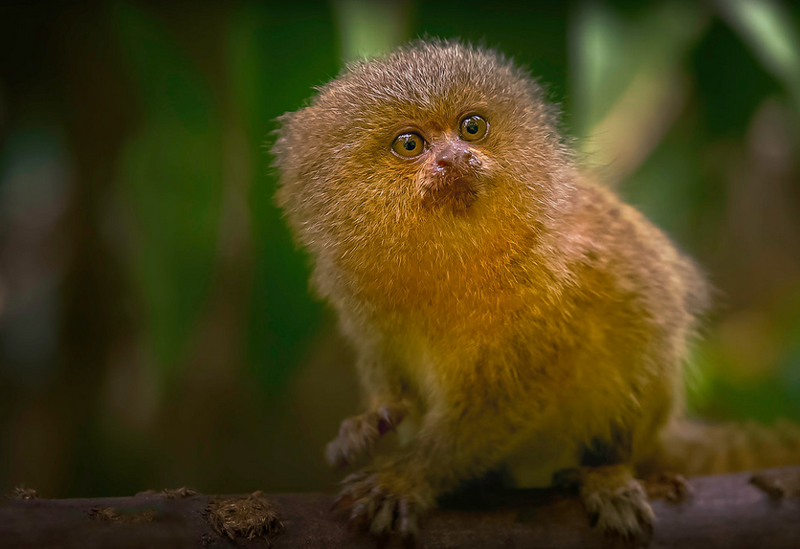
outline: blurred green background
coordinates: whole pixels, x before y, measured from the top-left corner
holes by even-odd
[[[750,0],[626,2],[392,1],[337,0],[325,3],[35,2],[0,8],[0,494],[23,482],[48,497],[129,495],[148,488],[187,486],[211,493],[331,490],[339,475],[326,470],[321,453],[342,418],[358,410],[357,385],[349,367],[353,356],[337,335],[331,312],[309,295],[307,258],[294,247],[272,199],[275,183],[265,146],[280,114],[300,108],[316,87],[334,77],[347,59],[380,52],[417,36],[456,37],[498,48],[531,69],[563,109],[564,128],[575,140],[583,162],[662,227],[705,268],[719,291],[689,386],[692,413],[716,420],[800,418],[800,11],[796,4]]]

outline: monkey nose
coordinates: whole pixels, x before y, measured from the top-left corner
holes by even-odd
[[[473,153],[467,147],[456,145],[452,145],[444,148],[437,153],[435,157],[436,166],[443,169],[455,167],[458,168],[467,165],[473,157]]]

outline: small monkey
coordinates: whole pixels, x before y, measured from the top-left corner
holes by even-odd
[[[681,461],[663,450],[669,427],[681,419],[684,367],[697,320],[708,304],[707,284],[692,262],[643,216],[579,170],[573,154],[558,130],[557,110],[545,101],[543,91],[526,73],[498,53],[456,42],[418,41],[385,56],[352,65],[324,87],[306,108],[284,115],[273,150],[281,178],[277,198],[299,243],[307,248],[313,260],[312,286],[336,308],[341,329],[358,352],[357,370],[367,398],[367,412],[344,421],[338,437],[326,449],[332,465],[348,465],[371,450],[380,435],[402,423],[414,425],[412,438],[388,460],[345,478],[342,491],[354,521],[368,524],[372,534],[414,535],[419,515],[433,507],[438,496],[506,462],[522,483],[533,482],[545,472],[571,467],[579,473],[580,494],[588,513],[604,532],[634,537],[650,529],[654,516],[637,475],[659,459],[671,466]]]

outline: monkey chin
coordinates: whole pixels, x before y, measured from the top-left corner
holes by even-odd
[[[479,183],[471,177],[464,176],[445,181],[436,181],[432,184],[421,185],[422,204],[424,208],[432,210],[448,210],[456,214],[465,214],[478,199],[479,195]]]

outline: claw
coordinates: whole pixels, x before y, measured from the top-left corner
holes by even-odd
[[[664,499],[671,503],[679,503],[693,496],[693,489],[686,479],[681,475],[669,472],[665,472],[649,478],[642,482],[649,499]]]
[[[392,533],[395,517],[396,502],[392,499],[386,499],[380,507],[372,522],[370,530],[372,534],[376,534]]]
[[[378,429],[381,436],[390,431],[395,431],[396,425],[399,423],[400,419],[394,417],[393,410],[386,406],[382,406],[378,411],[379,418],[378,425]]]
[[[379,426],[379,420],[375,412],[349,418],[342,421],[337,438],[327,445],[325,455],[327,461],[333,468],[342,468],[353,464],[360,456],[370,453],[380,435]]]
[[[417,515],[413,511],[410,504],[406,499],[402,499],[399,503],[399,519],[398,530],[402,537],[407,539],[416,537],[418,533],[418,528]]]
[[[340,484],[343,486],[350,486],[364,482],[368,478],[368,473],[364,472],[356,472],[346,476]]]
[[[353,505],[354,501],[350,495],[346,494],[341,494],[337,496],[331,508],[332,511],[336,511],[345,509],[349,508]]]
[[[372,518],[375,516],[378,511],[379,504],[383,498],[383,490],[380,486],[376,486],[370,491],[370,496],[368,500],[368,509],[369,517]]]
[[[380,437],[390,431],[394,431],[396,427],[403,419],[406,409],[399,405],[384,405],[373,411],[346,419],[341,422],[338,437],[327,445],[325,455],[327,461],[331,467],[339,469],[351,465],[363,455],[369,455]]]
[[[368,503],[363,500],[360,500],[355,502],[352,506],[350,520],[354,521],[360,518],[370,518],[367,510]]]
[[[615,477],[613,471],[601,475],[597,472],[592,473],[591,485],[584,484],[581,491],[582,499],[592,525],[597,527],[607,534],[620,536],[629,539],[652,535],[654,517],[652,509],[648,502],[645,492],[640,483],[632,478],[626,478],[622,474]]]
[[[396,533],[404,540],[413,540],[418,531],[417,514],[421,506],[416,500],[392,492],[395,481],[391,475],[374,471],[365,471],[349,475],[344,479],[342,493],[336,501],[335,507],[346,505],[350,508],[350,526],[363,530],[367,530],[375,537],[382,538]]]

